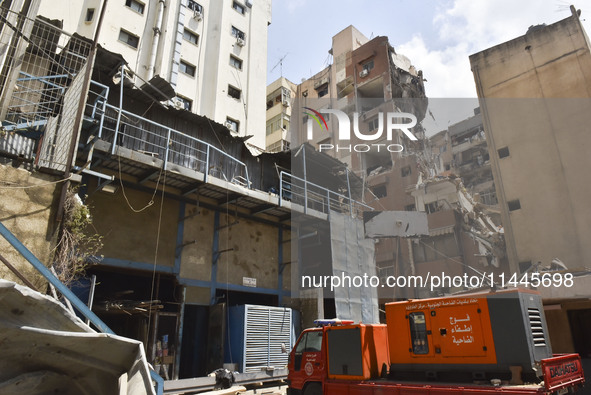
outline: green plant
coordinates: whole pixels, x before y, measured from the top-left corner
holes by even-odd
[[[63,224],[59,240],[56,247],[53,266],[61,281],[67,285],[74,283],[79,278],[84,275],[87,267],[91,264],[98,262],[102,257],[97,257],[97,254],[101,249],[103,245],[102,236],[97,233],[92,224],[92,219],[89,207],[83,203],[77,194],[76,189],[70,189],[67,194],[64,204],[64,211]]]

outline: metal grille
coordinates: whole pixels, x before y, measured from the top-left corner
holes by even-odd
[[[282,352],[282,342],[288,349],[291,344],[291,309],[287,308],[277,308],[247,305],[246,308],[246,326],[245,347],[244,372],[258,372],[264,369],[271,368],[284,368],[288,362],[288,354]]]
[[[6,154],[24,159],[33,159],[35,143],[35,139],[29,138],[17,133],[5,132],[0,132],[0,152]]]
[[[533,338],[534,346],[537,347],[546,347],[546,341],[542,322],[542,318],[540,312],[537,308],[528,308],[528,315]]]
[[[41,141],[39,165],[63,171],[67,162],[68,150],[73,133],[77,133],[73,128],[80,95],[85,95],[87,89],[83,85],[83,75],[91,46],[90,41],[80,37],[74,37],[62,31],[55,21],[49,21],[42,17],[30,19],[4,8],[0,8],[0,48],[5,49],[0,56],[0,116],[3,131],[10,132],[0,136],[0,140],[17,131],[23,137]],[[31,155],[32,150],[27,146],[23,146],[23,151],[12,153],[18,156]]]

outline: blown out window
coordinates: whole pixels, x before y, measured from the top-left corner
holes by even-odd
[[[425,315],[421,312],[409,314],[409,321],[411,338],[412,346],[412,352],[415,354],[428,354],[429,352]]]

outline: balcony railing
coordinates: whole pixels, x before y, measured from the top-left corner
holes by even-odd
[[[115,155],[119,147],[125,148],[163,160],[164,171],[172,163],[204,174],[204,182],[210,176],[247,187],[251,185],[248,170],[246,164],[226,153],[220,149],[199,139],[115,106],[107,104],[108,87],[95,82],[91,83],[103,90],[99,93],[94,93],[93,101],[89,99],[87,112],[89,120],[97,121],[99,138],[111,144],[111,154]]]
[[[293,204],[303,207],[303,212],[306,214],[311,210],[329,215],[333,211],[358,216],[364,211],[373,210],[373,208],[363,203],[354,200],[347,196],[335,192],[286,172],[282,171],[280,174],[280,186],[279,201],[281,206],[284,201],[289,201]]]

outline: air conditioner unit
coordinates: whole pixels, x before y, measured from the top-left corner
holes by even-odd
[[[241,38],[237,38],[237,45],[241,47],[243,47],[245,44],[245,40]]]
[[[290,102],[288,100],[284,100],[282,103],[282,104],[284,107],[288,107],[290,106]]]
[[[363,78],[367,76],[368,76],[369,72],[369,70],[368,69],[364,69],[359,73],[361,74],[359,74],[361,78]]]
[[[234,126],[233,123],[232,123],[228,121],[226,121],[225,124],[225,126],[229,129],[233,131],[234,130]]]
[[[184,109],[184,102],[181,100],[177,98],[174,98],[170,100],[176,109],[180,110]]]
[[[194,11],[193,19],[195,19],[197,21],[201,21],[203,16],[202,17],[202,13],[199,11]]]

